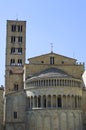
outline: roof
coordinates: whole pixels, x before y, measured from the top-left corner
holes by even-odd
[[[42,71],[31,76],[28,76],[27,79],[30,80],[36,79],[39,78],[66,78],[73,77],[69,75],[63,71],[59,69],[55,68],[49,68],[47,69],[46,69]]]
[[[30,60],[31,59],[40,57],[48,55],[53,55],[51,54],[61,56],[65,58],[71,59],[77,61],[76,59],[72,58],[62,55],[55,53],[52,52],[45,54],[33,57],[27,59]]]

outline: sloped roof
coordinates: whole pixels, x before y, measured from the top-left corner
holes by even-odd
[[[44,54],[37,56],[29,58],[28,59],[28,60],[40,57],[44,56],[51,55],[51,54],[63,57],[69,59],[75,60],[76,62],[76,59],[74,58],[69,57],[62,55],[52,52],[50,53]]]
[[[69,75],[63,71],[59,69],[55,68],[49,68],[47,69],[46,69],[42,71],[31,76],[27,76],[29,77],[26,79],[30,80],[40,78],[68,78],[73,77]]]

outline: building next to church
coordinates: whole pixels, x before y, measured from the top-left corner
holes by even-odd
[[[79,63],[78,64],[76,59],[65,56],[58,54],[57,54],[52,51],[49,53],[34,57],[28,59],[29,62],[27,64],[25,63],[26,49],[26,21],[10,20],[8,20],[7,23],[6,47],[6,64],[5,69],[6,67],[5,74],[5,87],[6,95],[5,93],[6,98],[5,119],[5,130],[85,130],[86,128],[86,92],[85,87],[83,83],[82,76],[84,72],[84,64]]]

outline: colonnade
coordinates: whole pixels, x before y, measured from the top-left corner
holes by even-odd
[[[77,109],[81,107],[81,96],[67,95],[57,95],[59,96],[55,95],[49,95],[45,96],[47,95],[41,95],[43,96],[40,95],[38,96],[34,96],[28,97],[27,102],[28,105],[27,106],[28,109],[32,109],[43,108],[56,108],[69,109],[67,108],[72,109]]]
[[[76,80],[70,79],[71,80],[67,79],[48,79],[42,80],[44,79],[40,80],[42,79],[38,80],[33,80],[35,81],[31,80],[33,81],[29,80],[31,81],[27,81],[27,86],[40,86],[38,87],[44,86],[42,87],[49,86],[63,86],[76,87],[81,87],[81,82]]]

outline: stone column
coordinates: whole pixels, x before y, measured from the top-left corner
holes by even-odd
[[[30,110],[31,108],[31,96],[30,98]]]
[[[49,96],[46,96],[46,108],[48,107],[47,102],[48,99],[47,98]]]
[[[79,106],[78,95],[77,98],[77,109]]]
[[[61,104],[63,110],[63,96],[61,94]]]
[[[67,102],[67,94],[66,97],[66,109],[68,107]]]
[[[37,109],[38,107],[38,95],[37,97]]]
[[[72,96],[70,94],[70,101],[71,105],[70,103],[71,106],[70,106],[72,110]]]
[[[56,108],[58,108],[58,96],[56,94]]]
[[[51,94],[51,109],[53,106],[53,96]]]
[[[41,106],[43,109],[43,96],[41,96]]]

